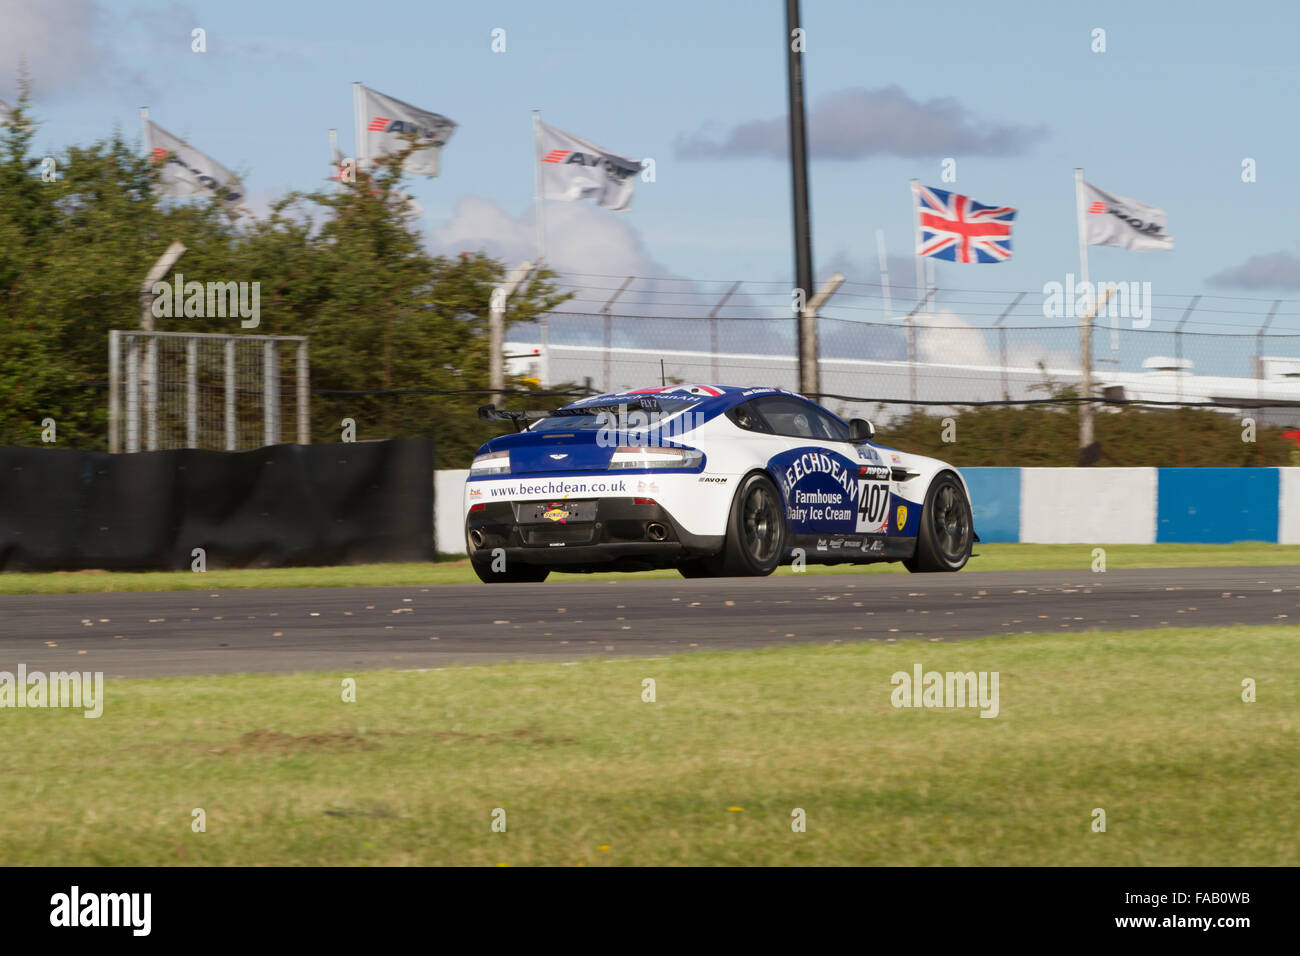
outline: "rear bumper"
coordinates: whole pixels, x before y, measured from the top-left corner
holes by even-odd
[[[489,502],[466,515],[466,546],[472,560],[487,562],[502,548],[507,560],[577,572],[604,570],[640,570],[673,566],[685,560],[716,554],[723,547],[723,535],[697,535],[686,532],[662,504],[638,504],[630,497],[557,502],[570,511],[581,511],[583,520],[537,518],[538,501]]]

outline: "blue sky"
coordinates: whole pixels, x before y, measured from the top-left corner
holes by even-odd
[[[320,184],[328,173],[327,128],[338,127],[344,151],[352,152],[351,80],[457,120],[439,179],[411,183],[424,212],[419,228],[436,251],[479,248],[511,257],[532,254],[531,108],[540,107],[545,121],[629,156],[655,158],[656,182],[639,184],[630,212],[615,215],[587,204],[547,204],[552,260],[570,271],[792,284],[789,170],[782,157],[686,158],[681,145],[692,137],[720,140],[737,124],[785,118],[784,7],[778,0],[566,7],[528,2],[174,2],[59,0],[38,4],[0,0],[0,97],[13,100],[17,56],[25,56],[33,78],[43,149],[100,139],[116,125],[138,138],[137,107],[148,104],[156,121],[242,174],[255,201]],[[1035,290],[1078,269],[1072,167],[1100,187],[1166,208],[1177,249],[1170,254],[1091,248],[1092,278],[1152,282],[1162,325],[1195,293],[1248,298],[1241,309],[1262,313],[1272,298],[1300,298],[1300,244],[1290,214],[1270,215],[1300,150],[1292,106],[1300,78],[1294,46],[1300,16],[1289,2],[934,3],[923,19],[911,4],[804,0],[807,92],[814,138],[820,99],[847,91],[897,87],[923,120],[935,99],[948,98],[973,136],[1001,127],[1021,131],[1028,142],[1004,155],[936,151],[923,124],[911,155],[812,156],[814,255],[819,277],[838,267],[856,281],[877,282],[875,229],[885,230],[897,282],[912,282],[910,178],[1019,208],[1013,260],[1003,265],[938,265],[941,286],[977,290]],[[1209,276],[1279,253],[1271,279],[1229,287],[1207,284]],[[940,161],[950,154],[957,162],[957,183],[940,182]],[[191,28],[207,30],[208,53],[190,53]],[[1258,182],[1240,180],[1244,157],[1257,160]],[[506,29],[506,53],[491,52],[491,30]],[[1105,29],[1107,52],[1091,52],[1092,30]],[[1300,327],[1291,302],[1274,325]]]

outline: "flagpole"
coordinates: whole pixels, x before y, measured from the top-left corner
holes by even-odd
[[[1093,320],[1096,310],[1095,305],[1080,317],[1080,349],[1081,397],[1088,399],[1092,396],[1092,372],[1091,335]],[[1086,288],[1089,280],[1084,203],[1083,169],[1076,167],[1074,171],[1076,198],[1076,209],[1080,262],[1080,279]],[[1079,449],[1089,447],[1094,442],[1093,409],[1089,401],[1085,401],[1080,405],[1079,428]],[[1075,290],[1067,290],[1067,295],[1073,295]]]
[[[537,235],[537,250],[539,267],[545,257],[545,232],[541,161],[541,142],[540,109],[532,109],[532,121],[534,141],[535,199],[535,212]]]
[[[920,254],[921,244],[921,232],[919,206],[919,180],[914,177],[911,181],[913,200],[914,224],[914,252],[916,267],[916,292],[918,303],[922,301],[924,294],[925,281],[924,270],[925,265],[923,258]]]
[[[926,295],[933,289],[935,284],[935,261],[933,257],[925,257],[926,275],[927,279],[926,284]],[[926,313],[934,315],[934,299],[930,297],[927,301]]]
[[[149,131],[149,112],[148,107],[141,107],[139,111],[141,119],[145,153],[147,157],[151,152],[151,139]]]
[[[363,164],[364,158],[364,130],[362,101],[363,95],[361,89],[363,85],[359,82],[353,82],[354,122],[356,141],[356,162],[359,170]]]
[[[886,245],[883,230],[878,228],[876,232],[877,246],[883,298],[884,317],[887,322],[892,319],[892,303],[888,269]]]
[[[532,109],[532,121],[534,141],[535,200],[535,211],[537,242],[537,267],[539,271],[545,266],[545,232],[543,188],[542,190],[540,109]],[[544,314],[539,316],[538,323],[541,355],[540,362],[541,383],[544,388],[549,386],[549,331],[547,318]]]

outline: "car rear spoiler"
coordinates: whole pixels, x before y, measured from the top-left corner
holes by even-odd
[[[486,421],[499,420],[510,421],[517,432],[527,427],[528,423],[548,418],[582,416],[596,414],[610,414],[625,417],[629,409],[652,412],[661,412],[662,408],[655,396],[642,396],[615,403],[596,404],[548,410],[514,410],[499,408],[492,404],[480,406],[477,410],[478,417]]]

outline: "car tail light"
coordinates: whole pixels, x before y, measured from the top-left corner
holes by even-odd
[[[510,474],[509,452],[505,451],[499,451],[476,456],[471,465],[471,475],[481,476],[497,474]]]
[[[633,505],[644,505],[653,506],[657,505],[656,500],[652,498],[638,497],[633,497]]]
[[[473,505],[469,509],[471,513],[486,509],[486,506],[484,503],[478,503]]]
[[[611,460],[608,469],[690,469],[699,467],[704,455],[698,449],[678,447],[617,446]]]

